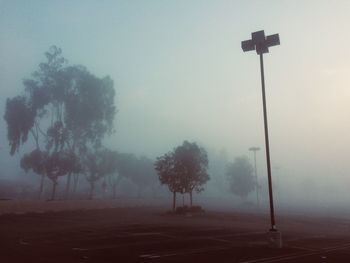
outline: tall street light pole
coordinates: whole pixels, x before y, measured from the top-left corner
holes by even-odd
[[[254,154],[254,167],[255,177],[256,183],[255,181],[256,187],[256,192],[257,204],[258,209],[259,207],[259,195],[258,186],[259,188],[258,179],[257,173],[256,156],[256,152],[260,150],[260,148],[258,147],[253,147],[249,148],[249,151],[252,151]]]
[[[279,45],[280,43],[279,35],[277,34],[266,36],[263,30],[251,33],[252,39],[246,40],[241,42],[241,46],[244,52],[249,51],[255,50],[260,57],[261,82],[262,86],[263,113],[264,117],[265,144],[267,167],[268,181],[269,195],[270,211],[271,227],[270,232],[277,232],[275,220],[274,210],[273,195],[272,187],[271,166],[270,158],[269,141],[268,131],[267,112],[266,105],[265,86],[264,71],[263,54],[269,52],[269,47]],[[281,247],[281,240],[277,236],[278,242],[277,246]]]

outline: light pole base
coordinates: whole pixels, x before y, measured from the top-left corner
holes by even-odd
[[[267,234],[268,240],[268,244],[270,248],[282,248],[282,235],[280,231],[273,229],[271,229]]]

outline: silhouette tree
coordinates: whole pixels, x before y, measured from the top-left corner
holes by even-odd
[[[41,175],[41,180],[40,182],[38,198],[40,199],[43,191],[44,185],[44,180],[46,173],[46,167],[47,153],[39,150],[40,149],[35,149],[30,153],[23,156],[20,163],[22,169],[23,169],[27,172],[30,170],[39,175]]]
[[[45,163],[46,174],[49,179],[53,182],[52,189],[51,197],[50,200],[54,200],[55,199],[56,189],[58,183],[57,181],[59,176],[67,175],[69,173],[76,173],[81,171],[80,164],[80,163],[74,153],[66,151],[58,151],[60,152],[55,152],[50,154],[47,159]]]
[[[127,179],[127,180],[131,181],[131,178],[134,178],[135,169],[136,157],[134,154],[124,153],[115,153],[114,156],[114,161],[116,165],[116,171],[117,172],[112,175],[110,175],[110,177],[109,181],[112,187],[113,194],[113,198],[117,197],[116,196],[116,191],[117,187],[123,178]]]
[[[85,171],[86,178],[90,185],[89,199],[93,199],[94,195],[95,187],[96,182],[100,179],[109,175],[116,171],[116,166],[113,158],[113,154],[110,150],[106,149],[97,149],[93,151],[89,150],[84,156],[84,161],[83,163]]]
[[[156,184],[157,180],[156,179],[156,172],[154,168],[154,161],[144,156],[142,157],[133,159],[133,163],[132,171],[130,179],[134,184],[137,188],[137,197],[140,198],[143,190],[147,188],[149,188]]]
[[[190,193],[190,204],[192,207],[192,197],[193,191],[200,192],[204,190],[203,185],[209,180],[209,176],[207,172],[208,166],[208,159],[207,154],[204,148],[200,147],[195,143],[191,143],[185,140],[182,145],[179,146],[172,151],[160,157],[158,157],[155,163],[155,168],[158,173],[161,184],[166,184],[171,192],[173,193],[173,211],[176,206],[176,193]]]
[[[176,193],[181,191],[184,188],[181,184],[180,176],[175,171],[175,164],[174,153],[170,152],[162,156],[158,157],[155,163],[155,168],[159,176],[160,183],[163,185],[167,185],[169,189],[169,191],[173,193],[173,204],[172,208],[174,212],[175,211],[176,205]]]
[[[243,156],[235,158],[234,162],[229,163],[227,170],[227,175],[230,185],[230,190],[233,194],[237,195],[242,198],[245,198],[249,193],[255,189],[255,184],[254,173],[253,175],[254,170],[247,157]]]
[[[36,159],[29,156],[23,161],[23,167],[29,167],[43,176],[41,181],[46,175],[53,183],[53,196],[56,189],[58,176],[68,175],[67,186],[67,191],[69,190],[70,178],[71,174],[79,171],[76,164],[77,160],[76,156],[81,156],[86,153],[88,148],[99,147],[103,137],[113,131],[113,121],[115,114],[113,81],[108,77],[100,79],[94,76],[81,66],[67,66],[67,60],[63,58],[61,49],[53,46],[45,53],[46,62],[40,64],[39,69],[32,74],[32,78],[23,80],[24,90],[24,95],[15,97],[7,100],[5,114],[8,130],[8,140],[11,148],[10,152],[11,156],[27,141],[29,133],[33,137],[37,151],[31,156],[45,156],[45,170],[37,169],[37,163],[28,164]],[[74,165],[68,164],[66,160],[67,156],[74,156]]]
[[[26,172],[30,170],[40,175],[46,175],[53,183],[52,187],[51,200],[54,200],[55,198],[56,189],[58,177],[66,174],[69,172],[79,172],[81,168],[78,159],[74,154],[75,153],[65,151],[55,152],[51,154],[45,151],[41,151],[37,149],[28,154],[25,154],[21,160],[21,166]],[[42,193],[43,187],[43,182],[41,182],[40,189],[40,194]]]
[[[137,196],[140,197],[142,192],[145,188],[150,188],[156,184],[156,172],[153,165],[154,161],[146,157],[141,157],[139,158],[133,154],[121,153],[114,152],[114,158],[116,166],[116,173],[110,176],[109,181],[112,186],[114,199],[115,198],[116,188],[122,178],[128,179],[131,182],[137,187]]]
[[[115,151],[108,151],[108,165],[110,166],[109,171],[110,171],[105,177],[106,181],[110,186],[112,190],[112,198],[114,199],[116,198],[116,194],[117,186],[118,186],[120,182],[122,177],[120,175],[118,171],[119,159],[119,153]]]
[[[212,176],[211,175],[210,186],[212,187],[209,187],[211,191],[215,193],[219,191],[220,192],[224,191],[227,189],[227,185],[226,170],[228,163],[228,155],[226,150],[224,149],[223,149],[218,152],[212,151],[210,155],[209,154],[210,161],[210,165],[209,172]]]
[[[35,124],[35,112],[32,108],[28,100],[25,96],[17,96],[11,99],[7,99],[5,112],[4,119],[6,120],[8,127],[8,138],[10,146],[10,154],[13,155],[15,151],[19,149],[20,144],[27,142],[29,131],[33,134],[35,141],[37,149],[39,149],[38,132],[37,126],[33,127]]]
[[[209,176],[207,172],[208,166],[208,159],[207,154],[204,148],[200,147],[195,143],[189,143],[188,141],[184,141],[182,145],[177,147],[174,153],[175,165],[175,169],[176,173],[180,176],[183,188],[182,189],[182,193],[189,193],[190,197],[190,204],[192,207],[192,197],[193,191],[198,193],[204,190],[203,185],[209,180]]]

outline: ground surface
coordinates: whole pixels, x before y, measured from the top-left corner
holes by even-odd
[[[145,207],[126,207],[67,211],[55,211],[42,213],[4,214],[0,216],[0,262],[37,262],[176,262],[239,262],[243,263],[276,262],[350,262],[350,221],[345,218],[294,216],[278,216],[278,226],[282,233],[284,245],[282,249],[274,249],[268,247],[266,231],[269,223],[267,214],[261,214],[226,212],[213,212],[209,211],[202,215],[175,216],[164,213],[165,208]]]

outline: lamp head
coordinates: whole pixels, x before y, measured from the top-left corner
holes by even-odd
[[[253,39],[242,41],[241,44],[242,50],[245,52],[249,51],[256,50],[257,54],[261,54],[268,53],[269,51],[269,47],[279,45],[280,43],[279,35],[278,34],[268,35],[270,36],[265,36],[264,30],[260,30],[262,31],[256,31],[251,34],[252,38]]]

